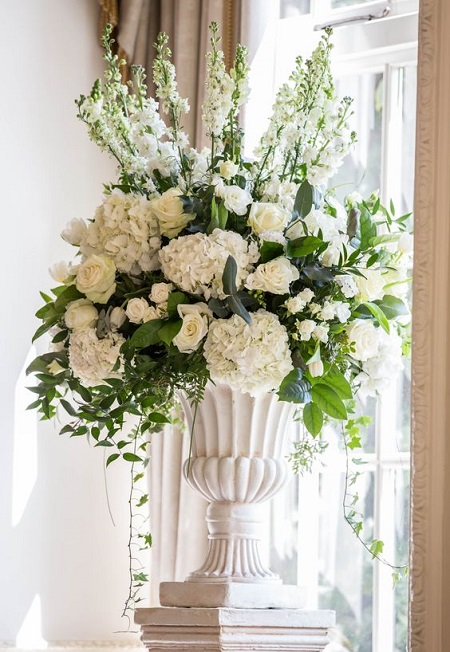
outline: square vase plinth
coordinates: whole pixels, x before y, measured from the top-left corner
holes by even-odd
[[[223,582],[211,583],[187,581],[183,582],[164,582],[160,584],[160,602],[162,606],[177,607],[202,607],[206,608],[217,607],[262,609],[275,608],[291,608],[298,609],[303,607],[306,601],[306,594],[304,589],[293,585],[250,583],[241,583]]]
[[[136,609],[135,622],[141,626],[142,640],[149,652],[164,652],[170,650],[181,652],[203,651],[207,652],[259,650],[269,652],[291,651],[300,652],[322,652],[329,642],[327,630],[335,624],[335,614],[331,611],[311,611],[296,609],[239,609],[219,607],[211,608],[159,607],[161,608]]]

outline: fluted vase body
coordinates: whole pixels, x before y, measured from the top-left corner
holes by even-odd
[[[268,393],[255,397],[233,390],[229,386],[208,384],[202,401],[196,411],[186,398],[181,397],[188,427],[193,437],[191,458],[185,461],[184,470],[188,484],[209,501],[206,518],[208,527],[209,549],[204,564],[187,578],[191,582],[222,583],[281,583],[281,579],[262,563],[259,551],[260,531],[262,522],[261,503],[272,497],[285,483],[288,477],[288,469],[284,451],[286,439],[294,409],[292,404],[278,401],[276,394]]]

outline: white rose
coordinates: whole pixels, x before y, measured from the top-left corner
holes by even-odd
[[[121,307],[114,307],[111,312],[109,317],[111,329],[115,331],[119,329],[124,323],[126,319],[126,314],[125,310]]]
[[[292,314],[294,314],[302,311],[306,305],[306,304],[297,294],[297,296],[289,298],[284,304],[289,312]]]
[[[125,311],[128,318],[131,323],[138,324],[149,320],[144,320],[149,311],[150,307],[147,301],[143,298],[133,298],[129,300]]]
[[[245,285],[249,289],[267,291],[276,294],[284,294],[289,292],[289,288],[291,283],[299,278],[299,271],[286,257],[278,257],[266,263],[259,265],[254,272],[248,276]]]
[[[67,242],[75,246],[79,246],[88,228],[86,223],[82,219],[78,218],[74,218],[67,224],[65,228],[61,233],[61,237]]]
[[[234,185],[228,186],[221,186],[218,184],[215,191],[216,195],[222,198],[224,201],[225,208],[229,211],[234,213],[237,215],[244,215],[247,211],[247,206],[253,202],[252,197],[250,193],[244,189],[242,189],[238,186]]]
[[[183,321],[181,328],[177,335],[172,340],[173,344],[178,348],[180,352],[187,353],[191,353],[198,349],[202,340],[208,332],[209,319],[213,317],[211,312],[205,303],[198,303],[196,304],[179,304],[177,307],[178,312]]]
[[[266,231],[277,232],[283,231],[290,217],[289,213],[280,206],[276,204],[259,202],[260,203],[253,203],[249,213],[248,224],[254,233],[260,234]]]
[[[406,254],[412,253],[413,249],[413,236],[408,233],[404,232],[400,235],[397,246],[399,252]]]
[[[312,378],[317,377],[318,377],[323,375],[324,371],[324,366],[322,361],[320,360],[308,364],[308,370]]]
[[[76,282],[76,286],[79,291],[86,295],[86,297],[95,303],[106,303],[114,292],[116,287],[115,278],[116,268],[114,263],[107,255],[99,255],[93,254],[86,259],[79,267],[77,271]]]
[[[372,301],[381,299],[384,295],[384,288],[386,281],[379,269],[367,269],[362,272],[365,276],[355,276],[354,279],[358,289],[357,299],[362,302],[365,301]]]
[[[316,326],[316,321],[305,319],[307,320],[297,321],[296,323],[297,329],[300,334],[300,339],[303,341],[309,341],[314,330]]]
[[[225,180],[229,180],[232,178],[238,173],[239,169],[238,165],[231,161],[224,161],[220,164],[219,169],[220,174]]]
[[[334,304],[328,301],[325,301],[321,309],[320,314],[320,318],[324,321],[328,321],[333,320],[336,314]]]
[[[152,286],[150,295],[149,296],[150,300],[157,304],[166,303],[168,299],[170,293],[173,289],[173,285],[170,283],[166,283],[162,282],[160,283],[156,283]]]
[[[298,295],[300,299],[306,303],[309,303],[315,295],[313,291],[312,290],[308,288],[304,288]]]
[[[145,313],[143,318],[143,322],[145,323],[149,321],[157,319],[161,319],[163,315],[161,309],[160,311],[160,306],[156,307],[152,306],[148,306],[148,308]]]
[[[346,323],[350,318],[351,314],[351,310],[349,304],[342,302],[335,302],[334,304],[336,316],[340,323]]]
[[[70,275],[70,269],[68,265],[65,261],[61,261],[56,263],[48,270],[52,278],[58,283],[64,283]]]
[[[366,361],[378,354],[380,338],[379,331],[370,320],[355,319],[347,326],[346,331],[349,342],[354,344],[355,348],[355,351],[351,353],[352,357],[360,361]]]
[[[73,330],[83,329],[87,328],[94,327],[98,318],[98,311],[89,299],[79,299],[69,303],[66,308],[64,319],[67,327]]]
[[[171,238],[175,237],[195,216],[191,214],[184,213],[184,209],[183,204],[179,197],[183,192],[178,188],[171,188],[165,192],[159,197],[155,198],[150,201],[150,208],[158,220],[161,234]]]

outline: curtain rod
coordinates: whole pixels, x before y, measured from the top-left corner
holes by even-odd
[[[344,26],[348,24],[359,22],[368,22],[385,18],[390,14],[391,10],[390,3],[384,7],[380,13],[376,14],[370,14],[360,15],[352,17],[339,19],[321,24],[314,25],[314,31],[318,31],[323,30],[330,27],[337,27]]]

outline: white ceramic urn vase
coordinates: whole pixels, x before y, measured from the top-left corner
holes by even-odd
[[[279,401],[276,394],[268,393],[253,397],[224,385],[208,383],[203,399],[196,411],[186,398],[182,398],[188,428],[193,434],[192,455],[184,464],[185,477],[190,486],[209,501],[206,517],[208,529],[209,549],[203,565],[189,575],[185,583],[162,583],[160,592],[161,604],[176,606],[246,606],[275,607],[300,606],[297,587],[281,587],[281,579],[262,563],[259,549],[262,522],[261,503],[269,499],[285,484],[289,472],[284,449],[295,406],[289,403]]]

